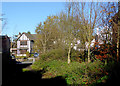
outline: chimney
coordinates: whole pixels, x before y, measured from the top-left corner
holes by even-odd
[[[20,33],[16,36],[19,37],[20,37],[21,33],[19,32]]]
[[[20,31],[19,34],[20,35],[21,35]]]

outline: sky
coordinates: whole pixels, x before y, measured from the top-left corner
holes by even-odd
[[[4,35],[8,35],[10,37],[14,36],[12,35],[16,35],[20,32],[23,33],[21,32],[26,32],[30,31],[33,34],[35,34],[35,30],[38,25],[40,22],[44,22],[47,18],[47,16],[56,15],[56,14],[58,15],[61,11],[65,10],[65,4],[67,3],[63,2],[2,2],[2,14],[6,14],[3,17],[3,19],[4,17],[7,23],[5,27],[2,31],[3,36]]]
[[[6,15],[2,16],[5,18],[7,23],[3,30],[2,29],[2,34],[6,35],[6,34],[10,37],[14,36],[12,35],[16,35],[20,32],[23,33],[21,32],[26,32],[30,31],[33,35],[35,32],[36,26],[41,22],[45,21],[47,17],[47,16],[56,15],[56,14],[58,15],[61,11],[65,9],[65,2],[2,2],[2,13]]]

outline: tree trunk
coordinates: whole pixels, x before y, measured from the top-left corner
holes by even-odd
[[[105,65],[107,65],[107,59],[105,59]]]
[[[44,43],[43,48],[43,53],[47,52],[46,51],[46,45]]]
[[[71,49],[71,45],[69,46],[68,55],[68,63],[69,65],[71,61],[70,60],[70,55]]]
[[[89,32],[88,41],[88,64],[90,61],[90,46],[91,40],[90,42],[91,36],[90,32],[91,34],[90,29],[92,28],[89,28]]]
[[[90,44],[89,42],[88,49],[88,64],[90,61]]]
[[[119,14],[120,16],[120,0],[118,3],[119,12],[118,10],[118,31],[117,44],[117,60],[119,63],[119,40],[120,30],[119,32],[120,28],[120,19],[119,21],[120,17]]]
[[[118,27],[118,32],[117,43],[117,63],[119,60],[119,25]]]

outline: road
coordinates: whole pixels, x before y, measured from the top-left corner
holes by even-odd
[[[32,64],[34,62],[26,61],[24,62],[18,62],[15,64]]]
[[[31,64],[35,62],[35,58],[28,58],[27,61],[17,61],[16,65],[17,64]],[[30,61],[31,60],[33,61]]]

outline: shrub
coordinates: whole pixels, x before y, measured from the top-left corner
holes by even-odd
[[[23,72],[30,71],[29,69],[25,68],[22,69]]]
[[[26,52],[26,57],[30,57],[30,53],[28,52]]]
[[[115,54],[116,56],[115,52],[116,54],[115,50],[115,46],[110,44],[99,44],[98,42],[99,47],[100,46],[99,50],[96,46],[95,49],[96,54],[95,52],[96,55],[95,56],[96,58],[101,60],[102,61],[108,61],[106,60],[113,58],[111,57],[116,57]]]
[[[59,49],[54,49],[44,54],[42,54],[40,55],[41,59],[45,60],[54,59],[58,59],[65,60],[65,57],[67,57],[67,52],[65,50]]]
[[[22,59],[26,57],[27,56],[14,56],[17,58],[21,58]]]
[[[68,72],[67,73],[68,76],[66,78],[68,84],[89,84],[90,83],[94,80],[96,80],[96,76],[97,78],[99,74],[100,75],[102,76],[101,70],[100,72],[99,69],[100,68],[102,69],[102,66],[100,67],[101,63],[100,61],[95,61],[97,62],[89,63],[75,63],[77,62],[72,63],[70,67],[71,67],[70,71]]]
[[[33,57],[34,55],[35,54],[30,54],[30,57]]]
[[[101,69],[105,66],[101,66],[102,64],[100,60],[99,62],[99,60],[92,63],[88,63],[82,62],[83,63],[76,62],[74,61],[69,64],[68,65],[67,61],[59,60],[55,59],[57,60],[45,60],[47,61],[40,60],[34,63],[32,66],[33,69],[36,70],[44,69],[46,72],[42,75],[46,78],[50,78],[58,76],[60,76],[64,77],[68,84],[85,84],[89,83],[88,84],[94,81],[94,80],[98,80],[96,78],[98,77],[99,80],[99,75],[100,77],[102,76],[102,72],[99,70],[103,70]]]
[[[82,62],[86,60],[85,59],[84,51],[79,51],[72,49],[71,54],[71,60],[74,61]]]

